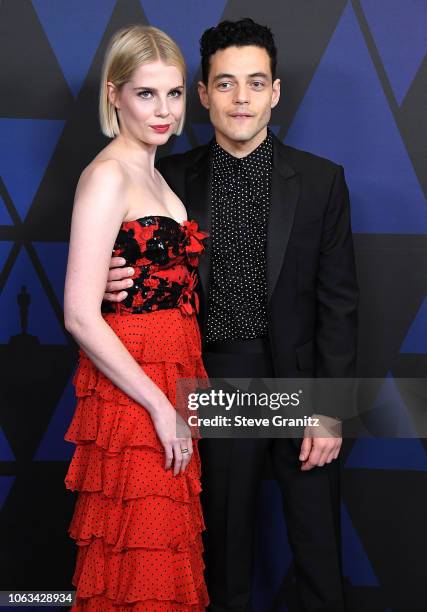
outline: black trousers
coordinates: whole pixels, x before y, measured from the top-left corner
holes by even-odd
[[[199,441],[202,464],[202,503],[207,530],[204,535],[207,586],[211,601],[210,612],[239,611],[265,612],[251,609],[255,509],[259,486],[267,453],[270,453],[274,473],[282,492],[284,513],[294,560],[297,595],[301,612],[344,612],[341,563],[340,499],[339,459],[305,472],[300,470],[301,463],[298,459],[302,438],[270,439],[234,439],[230,438],[212,439],[205,438]],[[256,353],[206,352],[204,356],[205,366],[210,377],[260,378],[274,377],[269,350]]]

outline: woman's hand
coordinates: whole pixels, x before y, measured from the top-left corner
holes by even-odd
[[[184,472],[190,462],[193,452],[193,446],[190,429],[188,425],[182,418],[165,396],[164,400],[155,413],[151,413],[154,426],[157,434],[165,450],[165,470],[171,468],[173,461],[173,472],[175,476],[180,473]]]

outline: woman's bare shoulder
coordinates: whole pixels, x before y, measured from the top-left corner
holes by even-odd
[[[99,158],[97,157],[85,167],[80,176],[76,191],[76,197],[87,191],[95,190],[104,193],[109,192],[115,192],[124,188],[127,182],[127,178],[125,170],[122,164],[117,159],[111,158]]]

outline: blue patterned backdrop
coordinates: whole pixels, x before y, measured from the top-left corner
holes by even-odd
[[[0,428],[0,485],[1,589],[69,589],[75,551],[66,533],[75,498],[64,488],[63,480],[73,447],[62,439],[75,407],[71,379],[75,365],[75,346],[63,326],[63,290],[73,193],[81,170],[105,143],[97,123],[97,92],[102,58],[108,38],[121,26],[135,22],[152,24],[167,31],[181,46],[189,66],[189,113],[184,134],[166,146],[162,154],[182,151],[207,141],[213,135],[204,110],[199,106],[194,85],[199,78],[198,41],[202,31],[222,19],[248,16],[273,28],[279,49],[279,70],[282,81],[282,100],[272,116],[272,129],[284,142],[330,158],[344,166],[351,194],[352,218],[361,291],[359,375],[385,378],[376,403],[387,393],[397,397],[405,419],[411,419],[399,390],[398,378],[427,376],[427,61],[426,56],[427,2],[423,0],[194,0],[3,0],[0,4],[1,97],[0,102],[0,358],[3,377]],[[426,561],[427,471],[426,440],[414,437],[402,439],[372,439],[346,440],[343,447],[343,556],[349,610],[372,612],[426,612]],[[259,503],[258,546],[254,590],[255,612],[274,609],[274,599],[280,588],[285,592],[288,612],[293,611],[292,564],[277,484],[265,474]]]

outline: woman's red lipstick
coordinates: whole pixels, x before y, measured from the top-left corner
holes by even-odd
[[[160,125],[151,125],[150,127],[159,133],[164,133],[168,131],[170,127],[171,124],[164,124]]]

